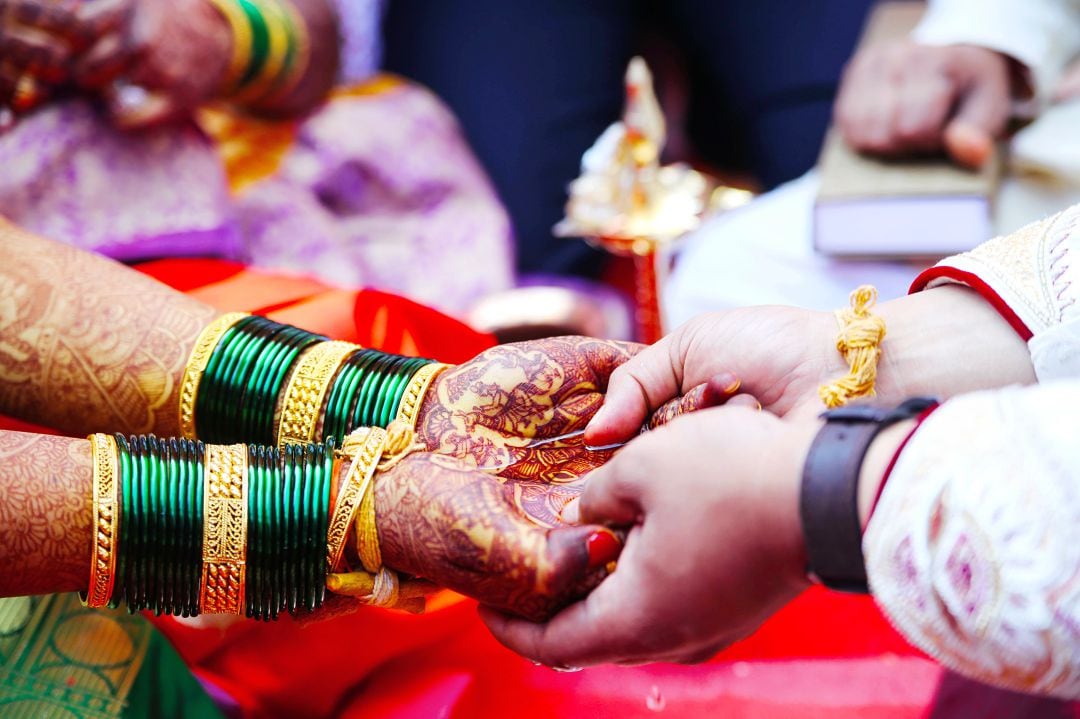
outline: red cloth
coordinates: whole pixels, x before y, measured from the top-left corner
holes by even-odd
[[[302,627],[288,619],[272,624],[241,621],[220,629],[193,628],[171,618],[153,619],[199,676],[231,694],[249,716],[448,717],[575,717],[627,719],[652,716],[753,718],[908,719],[922,716],[939,680],[940,669],[914,652],[888,625],[869,598],[836,594],[814,589],[793,602],[752,636],[705,664],[692,667],[661,665],[635,668],[599,667],[570,675],[535,666],[500,647],[480,623],[473,603],[445,592],[434,599],[426,615],[414,616],[373,609]],[[448,361],[462,361],[493,344],[493,339],[438,313],[392,295],[373,291],[343,292],[303,280],[250,272],[238,265],[208,260],[164,260],[142,267],[149,275],[224,308],[254,310],[271,307],[270,315],[315,330],[389,351],[407,351]],[[251,306],[253,277],[260,287],[258,306]]]

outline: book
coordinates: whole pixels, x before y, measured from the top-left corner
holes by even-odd
[[[815,250],[830,256],[856,258],[936,259],[971,249],[993,235],[993,201],[1001,171],[1000,152],[978,172],[959,167],[943,156],[896,159],[884,159],[860,154],[848,146],[834,127],[827,133],[819,163],[820,185],[815,203],[813,233]],[[904,38],[913,30],[926,6],[921,2],[893,2],[880,3],[870,17],[859,46]]]

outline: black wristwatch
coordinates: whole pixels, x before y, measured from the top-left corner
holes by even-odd
[[[867,577],[862,550],[862,533],[858,513],[858,482],[862,463],[873,439],[883,429],[896,422],[915,417],[938,403],[932,398],[912,398],[891,410],[868,404],[857,404],[829,410],[820,415],[826,421],[814,440],[806,457],[800,495],[800,512],[808,559],[808,575],[831,589],[849,592],[868,593]]]

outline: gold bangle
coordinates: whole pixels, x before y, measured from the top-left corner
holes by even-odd
[[[248,513],[247,448],[244,444],[226,445],[207,445],[205,451],[204,521],[202,555],[202,573],[199,604],[200,613],[241,614],[244,609]]]
[[[877,289],[870,285],[862,285],[850,294],[851,307],[836,311],[835,315],[840,329],[836,342],[837,349],[844,357],[850,368],[846,375],[819,387],[819,395],[827,408],[834,408],[842,406],[853,399],[874,396],[877,366],[882,350],[880,345],[886,334],[885,322],[881,317],[870,312],[877,299]]]
[[[209,0],[210,4],[214,6],[222,15],[230,27],[233,40],[232,56],[226,76],[223,80],[220,91],[221,96],[227,96],[236,91],[240,82],[247,70],[252,58],[253,30],[245,12],[234,0]]]
[[[287,384],[283,397],[277,435],[277,446],[282,449],[286,444],[302,444],[314,441],[327,392],[334,377],[347,357],[362,347],[351,343],[339,341],[326,341],[313,346],[302,355]]]
[[[441,372],[449,368],[449,364],[433,363],[424,366],[413,376],[406,387],[396,416],[396,420],[404,423],[411,429],[415,430],[420,408],[427,391],[434,380]]]
[[[376,427],[358,429],[345,438],[341,447],[336,453],[340,457],[351,459],[352,463],[338,491],[327,531],[327,572],[333,572],[340,560],[352,524],[371,483],[378,463],[383,453],[388,438],[385,430]]]
[[[197,439],[197,430],[195,420],[195,409],[200,383],[213,352],[224,333],[240,320],[248,316],[248,313],[227,313],[218,317],[203,329],[196,341],[184,369],[179,392],[179,424],[181,435],[188,439]]]
[[[88,437],[91,443],[93,470],[93,499],[92,504],[94,537],[89,586],[83,601],[86,606],[93,608],[104,607],[110,602],[114,586],[116,569],[116,547],[119,523],[119,503],[118,499],[119,479],[117,469],[117,446],[114,436],[103,434],[93,434]]]

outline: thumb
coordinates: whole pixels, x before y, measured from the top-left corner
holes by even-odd
[[[577,522],[617,526],[627,526],[637,523],[643,514],[642,484],[636,479],[638,460],[634,459],[638,453],[624,449],[607,463],[587,475],[584,489],[577,503]]]
[[[593,446],[601,446],[626,440],[635,435],[651,413],[664,403],[680,394],[680,379],[671,360],[672,334],[657,343],[644,349],[613,372],[605,393],[604,404],[587,426],[585,436],[586,442]]]
[[[1004,131],[1010,112],[1010,99],[1007,83],[1002,80],[987,80],[974,84],[962,101],[952,120],[946,126],[944,134],[944,144],[949,155],[960,164],[972,168],[982,167],[992,156],[995,141]]]

